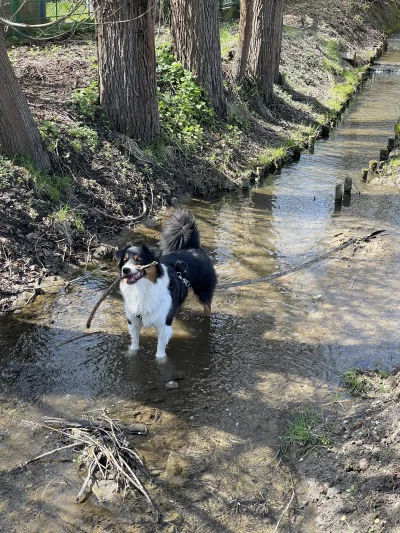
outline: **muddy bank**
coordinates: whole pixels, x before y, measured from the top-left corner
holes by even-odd
[[[328,409],[323,413],[325,433],[332,439],[332,445],[325,449],[321,447],[302,451],[298,450],[297,460],[292,462],[303,481],[303,490],[298,506],[303,512],[307,512],[307,508],[314,508],[315,527],[319,531],[333,532],[350,531],[370,532],[397,531],[400,524],[400,514],[399,501],[400,479],[398,460],[400,450],[399,433],[399,373],[390,374],[383,371],[374,373],[359,373],[357,379],[361,383],[359,396],[351,400],[344,398],[335,400],[336,410]]]

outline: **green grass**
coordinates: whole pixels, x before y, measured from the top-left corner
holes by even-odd
[[[365,390],[365,386],[362,378],[362,374],[361,370],[357,369],[350,369],[343,373],[343,379],[344,385],[350,394],[356,396],[363,394]]]
[[[345,71],[343,77],[345,81],[336,85],[332,89],[333,97],[329,101],[327,105],[336,111],[339,111],[343,105],[354,93],[359,81],[358,78],[357,72]]]
[[[331,444],[331,439],[318,430],[318,425],[320,421],[317,415],[313,414],[308,408],[294,412],[288,423],[288,429],[287,434],[281,437],[282,444],[280,450],[280,455],[285,455],[291,449],[302,448],[303,450],[318,445],[323,446],[327,446]]]
[[[36,192],[39,197],[45,198],[56,204],[60,204],[62,200],[68,197],[73,187],[73,181],[70,176],[66,175],[45,174],[39,171],[35,165],[29,161],[25,160],[23,163],[23,167],[31,174]]]
[[[399,169],[400,165],[400,157],[392,157],[387,163],[387,169],[390,171],[395,171]]]
[[[80,231],[84,229],[83,221],[81,217],[77,211],[68,205],[61,205],[58,209],[52,212],[49,217],[53,224],[57,226],[68,224],[75,227]]]
[[[52,20],[64,16],[70,12],[73,8],[73,4],[69,2],[65,1],[66,2],[46,2],[46,19]],[[66,22],[77,21],[83,21],[87,19],[91,13],[89,11],[86,5],[83,5],[76,10],[71,16],[66,19]]]
[[[238,42],[238,22],[236,21],[222,22],[220,28],[220,33],[221,53],[222,57],[226,57],[230,51],[235,50]]]
[[[257,161],[257,166],[267,166],[272,163],[286,156],[287,150],[287,146],[280,146],[276,148],[268,148],[259,154]]]

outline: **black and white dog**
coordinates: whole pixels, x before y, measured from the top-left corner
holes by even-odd
[[[180,209],[174,212],[164,225],[161,236],[160,249],[144,245],[129,245],[117,252],[121,276],[127,276],[120,282],[120,289],[124,299],[125,310],[128,321],[131,338],[130,350],[135,351],[139,349],[139,336],[142,327],[156,327],[158,338],[156,358],[166,358],[166,346],[172,335],[172,322],[177,311],[186,298],[190,285],[203,307],[206,315],[211,317],[211,304],[216,282],[216,274],[210,258],[201,247],[199,233],[195,217],[186,210]],[[141,266],[150,264],[155,261],[157,264],[140,270]]]

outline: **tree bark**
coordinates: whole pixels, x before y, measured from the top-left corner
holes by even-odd
[[[278,81],[282,34],[284,0],[242,0],[241,5],[238,50],[234,66],[234,77],[237,83],[241,84],[246,78],[256,80],[264,101],[268,104],[273,94],[273,84]]]
[[[212,107],[220,116],[226,116],[226,102],[224,94],[222,70],[222,63],[220,43],[218,5],[217,0],[170,0],[171,26],[173,45],[177,59],[196,77],[198,82],[204,89]]]
[[[284,4],[284,0],[274,0],[274,13],[272,21],[273,28],[274,54],[274,83],[279,83],[279,70],[281,55],[282,38],[283,26]]]
[[[99,85],[100,101],[109,120],[111,128],[140,142],[145,143],[153,141],[159,136],[160,130],[157,98],[155,45],[154,34],[155,0],[132,0],[127,2],[123,0],[94,0],[94,11],[97,24],[96,28],[99,74]]]
[[[39,170],[45,173],[49,172],[51,168],[50,159],[42,144],[41,138],[36,124],[30,112],[27,100],[19,84],[7,53],[4,36],[3,26],[0,23],[0,151],[10,157],[20,156],[26,158],[31,161],[37,166]]]

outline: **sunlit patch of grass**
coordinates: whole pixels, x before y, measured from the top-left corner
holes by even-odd
[[[77,231],[84,231],[84,223],[80,214],[73,208],[67,204],[59,206],[60,207],[54,211],[49,215],[48,219],[54,229],[65,237],[69,245],[72,245]]]
[[[345,71],[344,76],[345,82],[339,84],[332,88],[333,96],[328,103],[328,106],[335,110],[335,111],[339,111],[345,102],[353,95],[358,84],[358,79],[357,72]]]
[[[394,170],[399,168],[400,166],[400,157],[393,157],[395,158],[391,158],[387,164],[388,169],[390,170]]]
[[[30,173],[36,193],[39,197],[45,198],[56,204],[58,204],[70,194],[73,186],[73,179],[68,175],[45,174],[39,171],[35,165],[30,160],[23,160],[23,167]]]
[[[331,444],[331,440],[319,430],[318,425],[320,421],[317,415],[315,415],[311,410],[307,409],[295,411],[288,423],[288,429],[287,434],[281,437],[282,444],[280,448],[280,454],[284,455],[291,449],[302,448],[303,450],[318,445],[323,446],[327,446]]]
[[[365,390],[365,385],[362,376],[361,370],[357,369],[350,369],[343,373],[343,379],[344,385],[350,394],[356,396],[363,394]]]
[[[227,56],[228,53],[236,48],[238,40],[238,21],[230,21],[221,23],[220,30],[221,56],[223,57]]]
[[[282,158],[286,155],[288,147],[283,145],[275,148],[268,148],[259,154],[257,161],[257,164],[261,166],[266,166]]]

